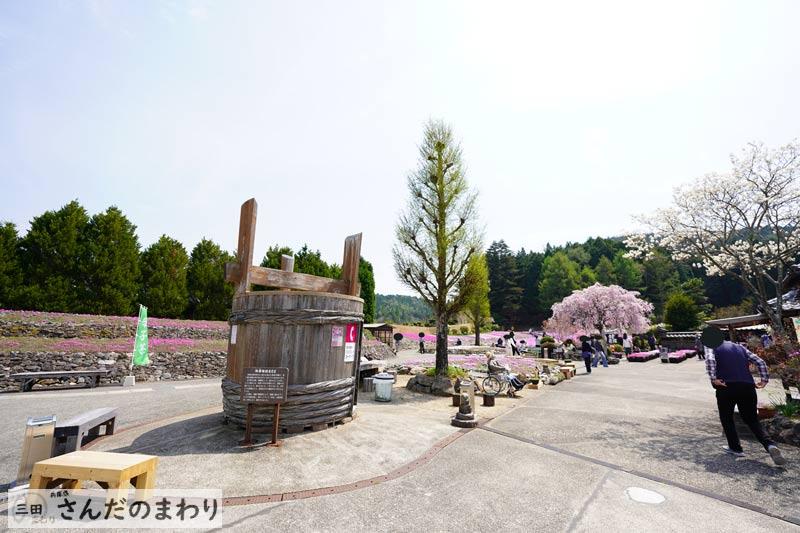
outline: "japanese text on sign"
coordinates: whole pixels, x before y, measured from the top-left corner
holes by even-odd
[[[125,491],[110,491],[94,489],[49,489],[28,491],[27,495],[20,493],[9,498],[9,528],[37,529],[44,528],[111,528],[115,529],[162,528],[176,529],[181,528],[221,528],[222,490],[186,490],[154,489],[147,498],[138,498],[135,490]]]
[[[358,329],[358,324],[354,323],[346,325],[345,345],[344,362],[353,362],[355,358]]]
[[[245,368],[242,380],[241,401],[245,403],[259,403],[272,404],[285,402],[287,397],[288,381],[288,368],[258,367]]]

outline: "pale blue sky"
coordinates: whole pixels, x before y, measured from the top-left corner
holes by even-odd
[[[799,2],[436,2],[287,2],[49,1],[1,0],[0,17],[0,218],[17,223],[24,232],[31,217],[77,198],[93,213],[115,203],[131,218],[145,247],[165,232],[191,248],[204,235],[234,250],[240,203],[253,196],[260,202],[256,256],[260,259],[270,242],[319,248],[326,259],[340,262],[345,235],[364,232],[363,255],[375,264],[378,292],[406,292],[395,278],[390,256],[395,219],[406,200],[405,174],[414,166],[424,121],[430,117],[447,119],[461,138],[470,182],[478,191],[487,241],[503,238],[514,248],[541,249],[546,244],[622,234],[631,227],[631,215],[665,204],[673,186],[710,171],[727,169],[728,155],[752,139],[780,145],[800,135]]]

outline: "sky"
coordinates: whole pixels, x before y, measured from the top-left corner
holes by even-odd
[[[378,293],[413,294],[396,279],[391,256],[396,218],[408,200],[406,177],[415,166],[424,125],[429,118],[446,120],[461,142],[469,183],[479,193],[480,223],[485,229],[485,245],[503,238],[512,249],[542,250],[545,245],[630,233],[634,216],[668,204],[674,187],[709,172],[727,170],[730,155],[754,139],[776,147],[800,136],[800,2],[598,2],[334,1],[280,2],[1,0],[0,5],[0,219],[14,222],[24,234],[32,217],[77,199],[93,214],[116,204],[134,222],[143,247],[167,233],[190,249],[205,236],[234,251],[241,203],[254,196],[259,203],[255,255],[257,263],[271,244],[319,249],[326,260],[341,263],[345,236],[363,231],[362,255],[374,264]]]

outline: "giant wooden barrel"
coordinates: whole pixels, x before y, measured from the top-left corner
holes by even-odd
[[[228,350],[226,375],[222,384],[224,413],[227,419],[241,426],[245,425],[246,407],[240,400],[242,372],[246,367],[287,367],[289,371],[288,400],[280,406],[280,428],[301,429],[316,425],[336,423],[352,415],[356,383],[356,370],[360,352],[358,348],[352,362],[345,362],[345,343],[340,335],[333,335],[334,329],[339,333],[345,333],[347,324],[358,324],[358,343],[363,321],[363,300],[357,297],[331,293],[292,291],[259,291],[240,294],[234,298],[230,321],[231,329]],[[266,429],[272,426],[273,407],[257,405],[254,410],[253,427]]]

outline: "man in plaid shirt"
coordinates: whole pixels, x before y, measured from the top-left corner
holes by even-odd
[[[715,390],[720,419],[729,445],[723,447],[726,453],[743,458],[744,453],[736,430],[733,417],[734,407],[738,407],[741,417],[777,465],[782,465],[786,462],[777,446],[764,431],[757,417],[757,399],[756,390],[765,387],[769,380],[768,368],[765,362],[759,357],[740,345],[724,340],[722,331],[711,327],[704,330],[701,337],[702,344],[714,350],[706,358],[706,369],[712,385]],[[758,368],[760,381],[756,384],[749,369],[751,362]]]

